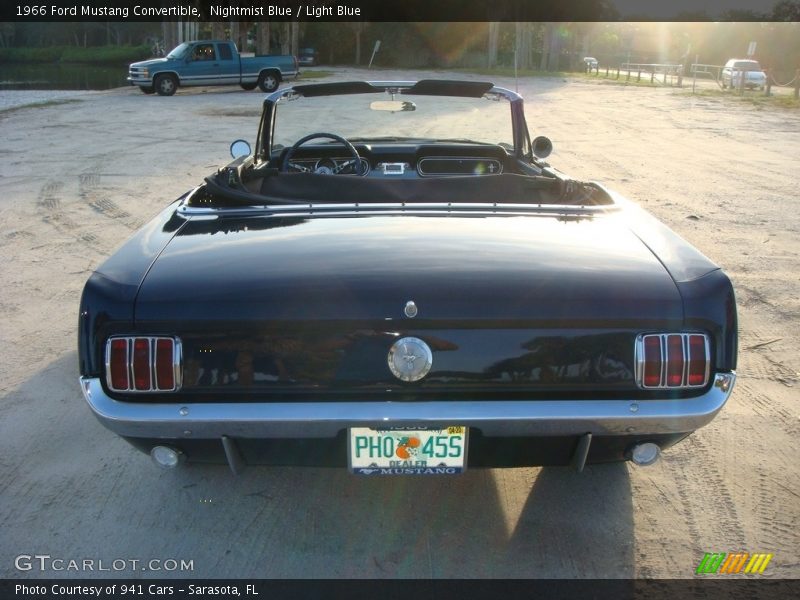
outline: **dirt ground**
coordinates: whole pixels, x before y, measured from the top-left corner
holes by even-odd
[[[551,136],[555,149],[550,163],[576,177],[602,181],[644,206],[722,266],[735,282],[740,318],[739,378],[730,402],[711,424],[664,454],[663,460],[648,469],[622,464],[589,467],[580,476],[567,469],[474,470],[456,479],[358,479],[340,470],[253,467],[236,479],[223,467],[196,467],[164,473],[91,417],[77,385],[76,329],[79,294],[91,271],[156,212],[228,159],[228,144],[237,137],[254,140],[262,95],[229,87],[182,91],[172,98],[143,95],[133,88],[70,95],[77,102],[0,112],[0,444],[0,577],[108,576],[273,577],[691,577],[704,552],[774,552],[764,577],[800,577],[800,199],[800,113],[759,108],[722,98],[697,98],[671,90],[612,86],[555,78],[519,81],[532,133]],[[193,560],[193,571],[19,571],[14,560],[24,554],[79,560]],[[336,74],[342,78],[406,79],[443,74],[351,71]],[[495,82],[514,89],[513,79]]]

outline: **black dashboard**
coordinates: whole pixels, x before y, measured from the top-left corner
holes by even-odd
[[[363,176],[395,179],[458,176],[489,176],[516,171],[515,166],[516,162],[502,146],[469,143],[445,144],[389,144],[355,143],[360,159],[359,163],[339,144],[322,144],[303,146],[295,150],[289,164],[289,171],[323,174],[355,174]],[[288,149],[283,149],[272,159],[275,165],[281,164]]]

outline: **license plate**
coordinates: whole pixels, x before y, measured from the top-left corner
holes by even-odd
[[[351,472],[364,475],[439,475],[458,474],[465,471],[466,463],[468,428],[463,426],[450,426],[442,428],[350,428],[348,442],[348,463]]]

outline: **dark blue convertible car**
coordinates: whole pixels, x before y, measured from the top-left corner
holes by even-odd
[[[484,82],[427,80],[415,82],[350,82],[292,86],[267,96],[254,147],[240,140],[231,146],[237,158],[170,205],[97,269],[85,286],[80,307],[79,342],[81,386],[88,405],[99,421],[168,468],[188,461],[227,461],[235,472],[247,464],[342,466],[357,474],[453,474],[470,467],[584,464],[628,459],[643,465],[714,418],[732,392],[737,352],[736,306],[730,280],[716,265],[642,209],[599,184],[571,179],[545,162],[552,146],[545,137],[530,138],[520,95]]]

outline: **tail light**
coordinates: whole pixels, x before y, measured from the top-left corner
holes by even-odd
[[[710,359],[709,340],[707,335],[696,333],[665,333],[641,335],[636,340],[635,349],[637,370],[636,377],[638,386],[647,389],[674,389],[702,387],[708,383],[710,368]]]
[[[181,384],[182,350],[180,339],[171,337],[116,337],[108,339],[106,347],[106,378],[109,388],[114,391],[139,392],[154,392],[177,391]]]

